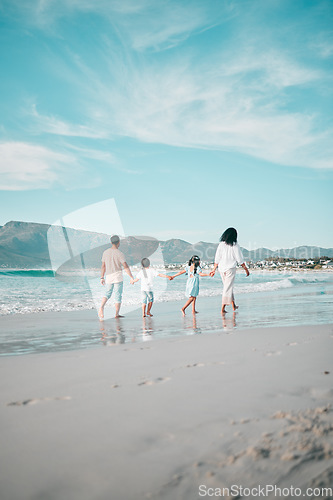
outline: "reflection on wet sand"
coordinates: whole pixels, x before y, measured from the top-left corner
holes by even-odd
[[[125,343],[126,339],[126,335],[125,334],[124,329],[121,325],[119,319],[112,323],[108,322],[107,325],[104,320],[100,322],[101,339],[103,346],[109,346],[113,344],[121,344]]]
[[[116,319],[100,322],[101,341],[104,346],[134,342],[144,342],[172,335],[195,335],[217,331],[221,331],[221,323],[217,320],[216,322],[213,317],[208,319],[204,315],[200,316],[196,314],[189,314],[184,317],[178,318],[173,322],[171,322],[167,330],[165,326],[165,317],[161,318],[143,317],[141,326],[136,320],[131,322],[125,322],[121,319]],[[222,324],[223,330],[227,333],[231,333],[236,326],[236,311],[231,314],[222,314]]]
[[[192,314],[192,317],[188,315],[183,317],[183,327],[186,335],[201,334],[202,332],[201,328],[198,324],[197,318],[197,314]]]
[[[236,313],[237,312],[233,311],[232,316],[226,315],[226,313],[223,313],[222,316],[222,322],[223,328],[224,330],[229,332],[233,330],[236,326]]]
[[[154,320],[150,317],[143,317],[142,320],[142,341],[148,341],[152,340],[154,331]]]

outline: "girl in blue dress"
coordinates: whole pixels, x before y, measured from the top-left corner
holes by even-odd
[[[188,264],[185,269],[177,273],[173,276],[171,276],[171,280],[178,276],[186,273],[188,276],[186,287],[186,295],[189,299],[181,310],[184,317],[185,315],[185,311],[188,306],[192,303],[192,311],[195,315],[198,311],[195,310],[196,299],[199,293],[199,276],[210,276],[210,273],[203,273],[200,264],[200,258],[195,255],[190,259]]]

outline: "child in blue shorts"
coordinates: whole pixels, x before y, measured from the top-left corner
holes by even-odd
[[[141,279],[142,308],[143,317],[149,316],[152,317],[151,310],[153,303],[154,299],[153,288],[153,279],[157,276],[166,278],[171,280],[171,277],[160,273],[156,270],[150,268],[150,260],[147,258],[143,258],[141,262],[142,268],[137,275],[135,279],[130,282],[133,284]],[[147,313],[146,315],[146,308],[148,302]]]

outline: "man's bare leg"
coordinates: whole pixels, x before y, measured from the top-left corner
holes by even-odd
[[[195,297],[193,298],[192,307],[192,313],[195,314],[199,312],[195,310],[196,301],[197,297]]]
[[[144,319],[146,316],[146,304],[143,303],[142,306],[142,315]]]
[[[101,306],[98,312],[98,316],[101,321],[104,319],[104,307],[108,299],[105,297],[102,298]]]
[[[121,318],[125,316],[121,316],[119,313],[121,305],[121,303],[115,303],[115,318]]]
[[[151,310],[153,303],[154,302],[150,302],[148,303],[147,312],[147,316],[148,316],[152,317],[153,315],[151,314]]]
[[[185,305],[181,310],[184,317],[185,315],[185,311],[187,307],[191,304],[194,298],[195,297],[190,297],[188,301],[187,301]]]

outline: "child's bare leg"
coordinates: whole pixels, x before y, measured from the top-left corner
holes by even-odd
[[[152,301],[148,303],[147,311],[147,315],[151,317],[154,315],[151,314],[151,310],[153,303]]]
[[[100,308],[98,312],[99,319],[102,320],[104,319],[104,307],[108,299],[105,297],[103,297],[102,300]]]
[[[143,303],[142,306],[142,316],[145,317],[146,317],[146,304]]]
[[[199,312],[195,310],[196,301],[197,297],[195,297],[193,298],[192,307],[192,313],[195,314]]]
[[[195,297],[190,297],[182,309],[181,309],[183,316],[185,316],[185,312],[186,308],[190,305],[194,298]]]

